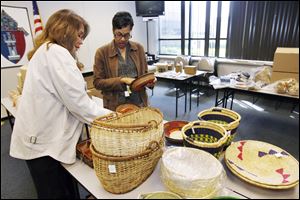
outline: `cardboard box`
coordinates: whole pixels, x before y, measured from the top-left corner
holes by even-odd
[[[279,80],[283,79],[294,78],[298,81],[299,81],[299,74],[297,73],[280,72],[274,72],[273,70],[271,77],[271,81],[272,83]]]
[[[156,71],[160,73],[163,72],[167,71],[168,69],[168,64],[166,63],[156,63],[154,64],[156,67]]]
[[[273,64],[273,71],[280,72],[286,72],[299,73],[299,48],[284,48],[278,47],[274,55]]]
[[[195,75],[197,70],[196,66],[189,65],[185,65],[187,66],[184,66],[184,72],[187,74],[191,75]]]

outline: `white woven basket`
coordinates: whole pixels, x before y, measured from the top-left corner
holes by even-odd
[[[164,184],[169,190],[182,196],[186,198],[209,198],[214,197],[221,188],[225,176],[225,172],[223,167],[221,163],[213,156],[205,151],[193,148],[181,147],[173,147],[175,148],[170,148],[166,151],[164,153],[162,157],[161,168],[161,178]]]

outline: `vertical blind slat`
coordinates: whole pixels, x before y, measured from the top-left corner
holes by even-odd
[[[230,15],[228,27],[229,26],[226,56],[229,58],[252,59],[263,60],[273,60],[274,53],[277,47],[299,47],[299,1],[282,1],[278,2],[272,1],[247,1],[243,2],[239,1],[232,1],[230,7]]]

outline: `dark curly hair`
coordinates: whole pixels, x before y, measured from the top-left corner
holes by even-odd
[[[130,25],[130,29],[131,31],[134,25],[134,24],[131,14],[129,12],[125,12],[125,11],[123,12],[117,12],[114,16],[112,21],[113,29],[113,30],[117,29],[121,29],[128,26],[129,25]]]

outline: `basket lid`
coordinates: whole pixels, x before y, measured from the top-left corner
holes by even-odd
[[[232,143],[227,149],[225,153],[225,162],[229,169],[236,175],[240,178],[248,182],[258,186],[267,188],[276,189],[284,189],[292,187],[298,184],[299,180],[299,163],[294,157],[284,150],[278,147],[271,144],[259,141],[249,140],[245,140]]]
[[[166,150],[163,154],[162,158],[162,162],[165,168],[171,173],[175,176],[181,179],[192,181],[197,180],[207,180],[214,179],[220,177],[223,171],[223,167],[219,160],[218,160],[211,154],[199,149],[184,147],[173,147]]]

